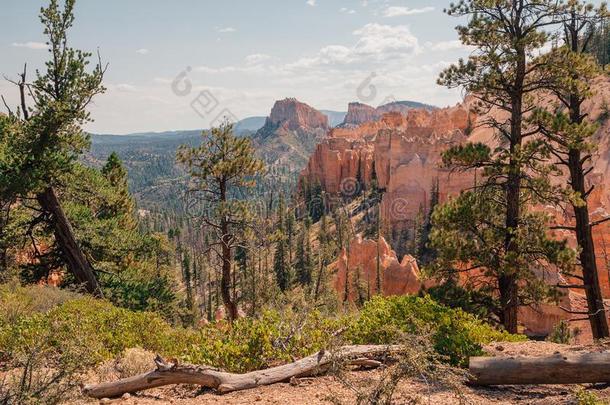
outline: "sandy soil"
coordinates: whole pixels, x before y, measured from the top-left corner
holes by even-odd
[[[349,386],[332,376],[303,379],[220,396],[208,391],[202,391],[199,387],[175,386],[151,390],[135,395],[127,395],[121,399],[94,401],[80,400],[77,404],[93,404],[97,403],[150,405],[169,404],[191,405],[198,404],[305,404],[309,405],[324,404],[353,404],[357,402],[357,397],[353,387],[369,387],[380,379],[382,370],[346,372],[345,378],[349,381]],[[510,386],[483,388],[476,388],[465,385],[460,385],[461,396],[451,389],[439,387],[431,387],[419,380],[406,380],[399,383],[392,402],[396,404],[457,404],[461,403],[476,404],[577,404],[576,392],[583,389],[593,393],[599,398],[610,402],[610,385],[559,385],[537,386]],[[598,345],[579,346],[530,341],[521,343],[498,343],[487,346],[486,350],[493,356],[516,356],[523,355],[534,356],[581,351],[589,352],[610,350],[610,346]]]

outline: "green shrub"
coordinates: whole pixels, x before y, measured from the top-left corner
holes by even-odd
[[[453,365],[465,365],[469,356],[479,355],[483,354],[481,345],[494,341],[523,340],[524,337],[509,334],[497,330],[459,309],[450,309],[435,302],[428,295],[422,298],[413,296],[396,296],[387,298],[375,297],[364,306],[359,315],[348,331],[347,338],[355,344],[391,344],[402,334],[430,333],[437,352],[447,357]]]
[[[66,351],[69,346],[77,346],[83,349],[80,355],[84,363],[94,364],[114,358],[128,348],[138,347],[169,357],[178,357],[184,361],[215,366],[231,371],[244,372],[290,361],[295,357],[306,356],[328,345],[331,335],[346,321],[339,319],[326,319],[316,312],[300,316],[289,311],[281,315],[274,311],[267,311],[259,318],[245,318],[232,323],[222,322],[206,325],[198,329],[189,329],[171,326],[155,313],[135,312],[114,306],[109,302],[88,297],[68,301],[44,313],[35,313],[17,318],[11,324],[0,325],[0,353],[6,358],[11,358],[28,352],[30,348],[43,342],[41,349],[61,353]]]
[[[260,317],[239,319],[232,324],[225,322],[212,323],[196,329],[171,326],[156,313],[132,311],[114,306],[110,302],[82,296],[68,299],[57,299],[53,305],[35,310],[31,303],[22,306],[24,291],[18,290],[17,294],[0,294],[0,299],[16,301],[10,322],[0,322],[0,359],[10,359],[29,354],[34,346],[41,353],[77,353],[83,364],[93,365],[117,357],[127,349],[136,347],[168,357],[174,357],[186,362],[208,365],[235,372],[244,372],[285,363],[339,343],[334,337],[339,330],[344,330],[341,343],[366,344],[382,344],[395,343],[407,334],[430,334],[435,350],[455,364],[463,365],[469,356],[481,354],[481,345],[493,341],[522,339],[499,331],[460,310],[450,309],[435,302],[429,297],[404,296],[387,298],[377,297],[367,303],[360,313],[337,316],[325,316],[316,311],[304,311],[288,308],[281,312],[267,309]]]
[[[36,313],[45,312],[65,302],[79,297],[78,294],[70,291],[49,286],[33,285],[24,288],[16,283],[10,283],[8,284],[0,285],[0,326],[5,323],[11,323],[16,321],[22,317]]]
[[[578,405],[604,405],[609,402],[602,400],[594,393],[588,391],[582,388],[575,392],[576,399]]]

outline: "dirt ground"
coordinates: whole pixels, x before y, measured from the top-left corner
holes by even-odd
[[[247,404],[353,404],[357,402],[355,387],[364,390],[378,381],[383,372],[381,370],[348,372],[345,377],[350,383],[346,384],[333,376],[300,379],[292,382],[272,385],[250,390],[223,395],[218,395],[209,391],[202,391],[199,387],[175,386],[161,388],[112,400],[104,399],[100,401],[82,400],[77,404],[93,404],[97,403],[147,405],[172,404],[190,405],[199,404],[226,404],[230,405]],[[422,381],[406,380],[398,384],[392,404],[457,404],[461,403],[474,404],[578,404],[576,393],[583,389],[610,403],[610,385],[558,385],[536,386],[512,386],[477,388],[462,384],[458,387],[460,394],[449,388],[429,386]],[[594,345],[563,345],[546,342],[529,341],[520,343],[496,343],[485,347],[489,354],[496,356],[536,356],[575,352],[593,352],[610,350],[610,346]]]

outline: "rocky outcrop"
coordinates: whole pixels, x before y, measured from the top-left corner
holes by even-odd
[[[423,279],[415,259],[409,255],[405,255],[401,261],[383,237],[378,240],[365,239],[358,235],[350,241],[349,248],[344,248],[335,262],[329,266],[333,274],[333,286],[342,301],[347,293],[347,300],[351,302],[362,301],[377,293],[377,269],[379,268],[381,284],[381,294],[387,296],[394,295],[417,294],[421,291],[435,285],[432,281]],[[530,336],[547,336],[559,322],[570,319],[571,315],[567,311],[582,311],[586,309],[586,298],[581,294],[570,290],[560,297],[558,304],[546,303],[521,307],[519,311],[519,320],[522,332]],[[572,329],[584,341],[588,341],[590,337],[587,321],[580,321],[575,323],[571,322]],[[550,284],[565,283],[556,273],[548,272],[540,277]],[[379,256],[379,267],[377,260]],[[467,283],[467,279],[462,282]]]
[[[311,130],[318,129],[329,130],[328,117],[324,114],[306,104],[299,101],[294,98],[287,98],[283,100],[276,101],[267,120],[267,123],[284,128],[284,129],[294,131],[299,130]]]
[[[348,104],[348,111],[343,123],[345,125],[351,126],[354,125],[359,125],[364,123],[378,120],[382,116],[375,108],[365,104],[357,102],[353,102]]]
[[[367,239],[363,239],[361,235],[358,235],[350,241],[349,248],[344,248],[336,261],[330,266],[334,271],[334,287],[341,297],[345,297],[346,290],[348,300],[353,301],[364,299],[377,293],[377,272],[378,266],[380,275],[382,295],[393,295],[416,294],[422,287],[419,269],[415,260],[412,256],[406,255],[399,261],[396,254],[382,236],[378,241]]]
[[[306,164],[308,158],[314,150],[316,144],[324,138],[329,130],[328,117],[312,107],[293,98],[288,98],[283,100],[276,101],[264,125],[252,138],[255,147],[260,156],[265,160],[268,166],[279,168],[281,172],[286,173],[300,172]]]
[[[415,110],[434,111],[438,107],[410,101],[395,101],[383,105],[376,108],[362,103],[356,102],[349,103],[347,114],[342,125],[344,127],[351,127],[360,125],[369,122],[380,120],[384,114],[395,112],[405,115],[411,111]]]
[[[350,180],[359,179],[364,187],[369,186],[374,171],[379,187],[385,190],[382,205],[382,215],[394,229],[413,219],[428,202],[433,184],[438,180],[442,198],[457,193],[471,185],[473,180],[473,174],[452,173],[440,167],[441,153],[449,147],[465,141],[467,129],[474,118],[463,105],[434,110],[411,110],[404,114],[397,112],[384,114],[379,121],[369,121],[355,127],[342,127],[333,129],[317,147],[301,175],[310,182],[319,182],[327,193],[338,194],[343,193],[341,186]]]

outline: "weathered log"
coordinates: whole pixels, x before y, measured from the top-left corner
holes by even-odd
[[[333,362],[344,362],[349,365],[357,365],[369,367],[376,367],[382,364],[378,359],[401,350],[401,346],[363,345],[344,346],[333,352],[323,350],[315,354],[291,363],[267,369],[241,374],[229,373],[211,367],[168,363],[158,356],[156,360],[157,369],[146,373],[112,382],[85,386],[83,390],[84,394],[96,398],[109,398],[121,396],[125,393],[132,393],[144,390],[172,384],[191,384],[214,389],[220,393],[225,393],[253,388],[289,380],[294,377],[304,377],[324,373]]]
[[[478,385],[508,385],[531,384],[569,384],[592,383],[610,383],[610,352],[598,352],[596,353],[574,354],[558,354],[542,357],[470,357],[469,370],[471,377],[471,383]]]

